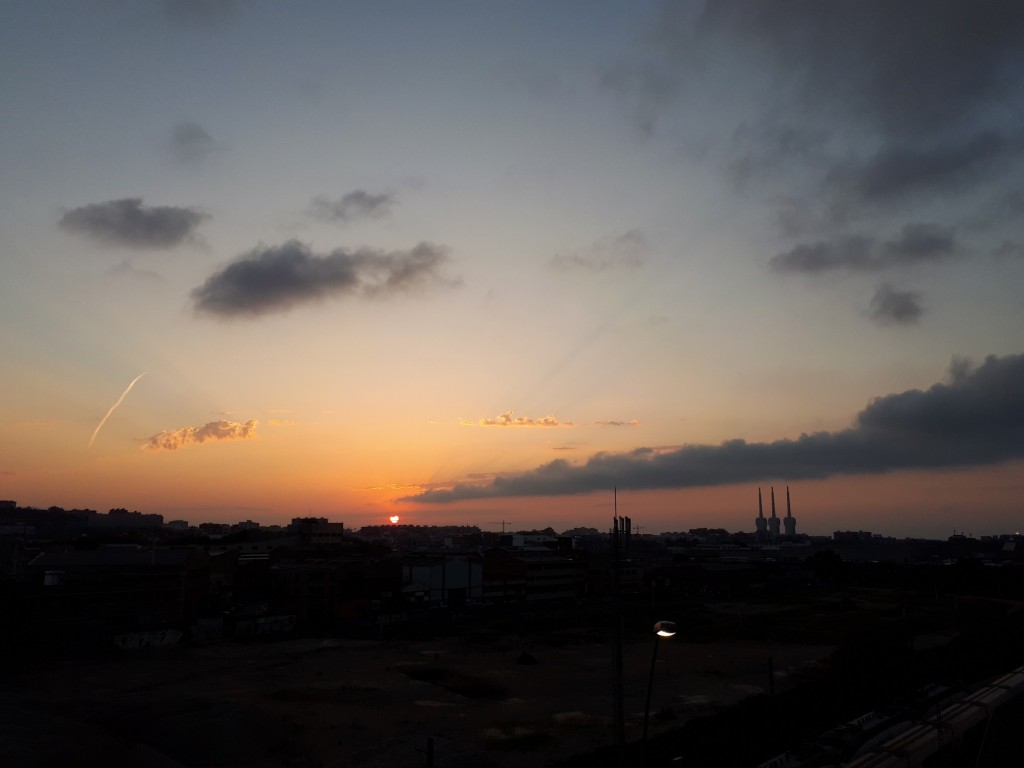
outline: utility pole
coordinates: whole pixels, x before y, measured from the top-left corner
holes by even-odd
[[[619,597],[620,587],[620,550],[623,537],[628,541],[628,520],[620,520],[617,514],[617,487],[613,491],[614,508],[613,525],[611,535],[612,559],[612,614],[614,624],[612,628],[613,644],[613,675],[612,684],[614,740],[617,762],[620,766],[624,759],[625,732],[624,727],[623,662],[623,621]]]

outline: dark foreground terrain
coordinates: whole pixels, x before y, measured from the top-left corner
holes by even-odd
[[[0,734],[6,766],[404,766],[637,765],[653,639],[651,617],[678,621],[681,633],[659,645],[646,754],[649,764],[664,765],[681,755],[685,766],[754,766],[866,711],[885,706],[930,682],[965,689],[1024,663],[1022,613],[1011,601],[909,598],[895,590],[861,589],[780,604],[765,600],[626,608],[623,677],[626,751],[616,754],[612,714],[612,622],[598,611],[523,613],[477,621],[462,620],[411,635],[380,639],[302,638],[266,643],[227,642],[127,652],[80,653],[66,646],[7,659],[0,697]],[[1001,762],[994,732],[982,766],[1019,765],[1023,762]]]

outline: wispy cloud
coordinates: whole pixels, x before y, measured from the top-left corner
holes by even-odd
[[[141,449],[149,451],[176,450],[186,445],[203,443],[209,441],[225,441],[246,440],[256,438],[255,431],[258,425],[258,420],[250,420],[241,423],[224,420],[217,420],[198,427],[184,427],[170,431],[164,431],[150,437],[142,442]]]
[[[377,491],[382,491],[391,492],[415,489],[420,487],[414,484],[400,483],[392,483],[383,485],[365,487],[367,488],[364,490]]]
[[[129,258],[123,261],[107,270],[107,274],[116,277],[132,279],[143,281],[160,281],[161,277],[156,271],[148,269],[136,267]]]
[[[68,211],[59,220],[59,226],[72,233],[84,235],[107,244],[140,248],[169,248],[180,244],[193,237],[198,226],[210,216],[190,208],[170,206],[145,207],[141,198],[126,198],[85,205]]]
[[[579,269],[596,272],[602,272],[610,269],[619,268],[635,269],[643,266],[650,252],[650,247],[641,231],[634,229],[619,235],[605,237],[580,250],[557,254],[550,259],[551,266],[564,270]]]
[[[898,290],[887,284],[881,284],[877,289],[871,301],[870,318],[880,325],[912,325],[918,323],[924,311],[921,302],[919,293],[912,291]]]
[[[609,427],[631,427],[639,425],[639,420],[634,418],[627,421],[619,421],[615,420],[609,421],[601,421],[595,422],[598,426]]]
[[[513,411],[508,411],[495,418],[484,418],[477,421],[460,420],[461,424],[465,426],[504,427],[571,427],[574,423],[559,421],[555,416],[550,414],[540,418],[534,418],[522,416],[514,416]]]
[[[306,244],[293,240],[276,247],[258,247],[208,278],[205,283],[191,292],[196,311],[222,317],[258,316],[285,311],[301,304],[312,303],[344,295],[386,296],[432,286],[455,286],[459,280],[445,277],[441,272],[448,259],[447,250],[443,247],[424,242],[406,251],[386,251],[369,248],[350,250],[340,248],[323,255],[316,255]]]
[[[388,193],[373,194],[362,190],[355,190],[337,199],[331,199],[324,195],[319,195],[313,199],[309,209],[310,215],[320,219],[347,223],[362,218],[382,218],[388,216],[396,203],[395,195]]]
[[[951,363],[948,382],[936,384],[925,391],[912,390],[876,398],[856,416],[853,427],[836,432],[821,432],[765,443],[731,440],[718,445],[691,445],[670,449],[639,448],[627,453],[598,453],[581,465],[558,459],[527,472],[500,476],[483,485],[458,483],[449,488],[429,490],[403,500],[437,504],[478,498],[580,494],[612,488],[652,489],[714,486],[776,478],[817,479],[836,475],[988,465],[1024,458],[1024,354],[1002,357],[990,356],[976,368],[959,359]]]
[[[222,148],[204,128],[199,123],[188,121],[176,124],[173,129],[170,141],[170,148],[173,155],[179,162],[190,164],[197,164],[203,162]]]

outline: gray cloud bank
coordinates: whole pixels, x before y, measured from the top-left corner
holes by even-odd
[[[735,439],[718,445],[690,445],[664,452],[642,447],[627,453],[599,453],[580,465],[558,459],[528,472],[497,477],[487,485],[456,484],[450,489],[433,489],[403,500],[425,503],[442,503],[494,497],[567,495],[606,490],[614,486],[636,490],[712,486],[771,479],[821,479],[836,475],[988,465],[1024,457],[1024,354],[1001,357],[990,356],[977,368],[957,360],[951,365],[949,382],[936,384],[926,391],[912,390],[876,398],[857,415],[853,426],[841,431],[804,434],[797,438],[757,444]]]
[[[424,242],[409,250],[389,251],[367,248],[348,250],[340,248],[325,255],[317,255],[301,242],[293,240],[276,247],[258,247],[210,277],[192,292],[195,310],[222,317],[257,316],[284,311],[301,304],[315,302],[347,294],[367,296],[384,296],[433,285],[454,285],[459,281],[442,276],[442,269],[448,258],[446,248]]]
[[[128,247],[155,248],[169,248],[180,244],[194,235],[196,229],[208,216],[190,208],[170,206],[145,207],[141,198],[127,198],[82,206],[66,212],[59,221],[59,227],[76,234],[82,234],[104,243]]]

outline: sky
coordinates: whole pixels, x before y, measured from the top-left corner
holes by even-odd
[[[309,514],[360,527],[399,516],[403,523],[607,529],[616,510],[646,532],[711,527],[753,531],[758,489],[775,489],[781,515],[788,485],[799,531],[869,530],[895,536],[1010,533],[1024,526],[1024,9],[1017,0],[710,0],[706,2],[314,0],[0,0],[0,496],[25,506],[136,510],[189,521],[282,523]]]

